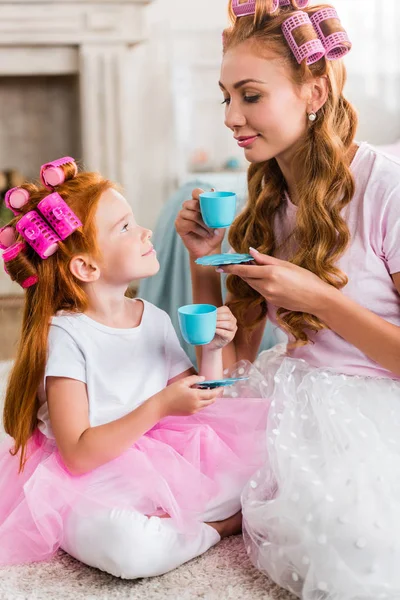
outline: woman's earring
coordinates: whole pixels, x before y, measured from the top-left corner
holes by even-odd
[[[317,118],[317,114],[313,111],[308,114],[308,118],[310,122],[315,122]]]

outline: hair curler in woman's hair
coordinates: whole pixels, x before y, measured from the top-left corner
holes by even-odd
[[[256,8],[256,0],[232,0],[232,9],[234,13],[237,18],[250,15],[254,15]],[[278,3],[279,0],[274,0],[274,4]]]
[[[351,49],[352,45],[347,33],[342,26],[335,8],[324,8],[313,14],[310,19],[313,26],[326,51],[326,59],[331,60],[339,59],[346,55]]]
[[[74,178],[78,172],[78,168],[74,159],[67,156],[42,165],[40,172],[40,177],[43,184],[47,189],[52,190],[66,181],[67,179]],[[72,165],[73,170],[72,177],[67,177],[66,171],[62,167],[66,165]]]
[[[306,12],[297,11],[282,23],[282,30],[287,42],[299,65],[306,59],[307,65],[311,65],[325,56],[325,49],[312,24],[310,18]],[[307,33],[308,40],[303,34],[302,26],[308,26]]]
[[[25,189],[21,187],[14,187],[6,192],[5,198],[4,202],[8,209],[12,211],[15,216],[19,215],[21,209],[29,200],[30,196],[29,192]]]
[[[232,0],[232,9],[234,13],[237,18],[245,16],[254,15],[256,12],[256,0]],[[275,13],[278,9],[287,6],[297,9],[303,9],[307,7],[309,3],[309,0],[271,0],[272,4],[270,11],[271,14]]]
[[[280,4],[281,6],[288,5],[292,4],[294,8],[301,10],[305,8],[309,5],[309,0],[280,0]]]

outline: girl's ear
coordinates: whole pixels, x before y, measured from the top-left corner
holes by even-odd
[[[84,283],[91,283],[98,280],[100,276],[100,269],[96,262],[88,255],[76,255],[71,261],[69,267],[72,274],[80,281]]]

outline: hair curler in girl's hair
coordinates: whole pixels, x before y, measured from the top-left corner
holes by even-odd
[[[16,229],[20,234],[42,259],[46,259],[57,251],[58,247],[58,243],[62,240],[58,236],[37,212],[33,210],[25,214],[16,224]]]
[[[59,194],[55,192],[40,200],[37,207],[52,228],[60,238],[62,241],[70,235],[77,229],[82,226],[82,223]]]
[[[6,225],[6,226],[0,229],[0,249],[5,250],[11,246],[16,242],[16,234],[15,229],[14,227],[10,225]]]
[[[25,189],[21,187],[14,187],[6,192],[5,198],[4,202],[8,209],[12,211],[15,216],[16,216],[20,213],[20,209],[28,202],[30,197],[29,192]]]
[[[9,275],[7,268],[7,262],[14,260],[20,253],[25,250],[26,246],[24,242],[17,242],[10,247],[3,253],[4,267],[5,272]],[[20,284],[22,288],[26,289],[36,284],[39,280],[37,275],[31,275],[24,280]]]
[[[47,189],[52,190],[66,181],[67,177],[65,171],[62,167],[68,164],[73,166],[73,172],[72,179],[78,174],[78,168],[74,159],[67,156],[42,165],[40,172],[40,177],[43,184]]]
[[[45,197],[38,203],[37,208],[46,219],[45,221],[36,210],[28,211],[16,224],[16,229],[21,235],[42,259],[46,259],[57,251],[59,242],[67,238],[83,224],[57,192],[55,192]]]

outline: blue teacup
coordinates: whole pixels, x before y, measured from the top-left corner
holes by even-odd
[[[217,191],[213,192],[205,192],[200,195],[200,208],[203,220],[206,225],[211,228],[225,228],[231,225],[236,215],[236,203],[237,201],[236,194],[232,192]]]
[[[179,323],[182,335],[186,342],[193,345],[204,345],[210,343],[213,339],[215,335],[217,319],[217,309],[215,306],[206,304],[193,304],[180,307],[178,310],[178,315]]]

